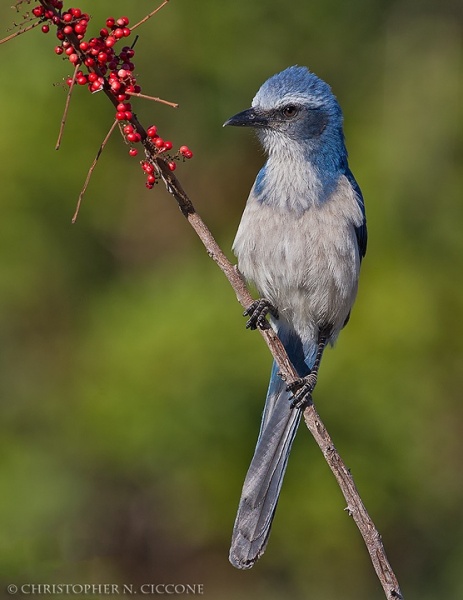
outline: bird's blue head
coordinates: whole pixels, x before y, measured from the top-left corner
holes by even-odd
[[[343,119],[341,109],[328,84],[323,81],[305,67],[292,66],[268,79],[260,88],[253,100],[252,107],[230,118],[224,125],[246,126],[255,128],[264,148],[270,155],[295,150],[302,150],[306,158],[316,163],[320,161],[331,163],[322,166],[333,168],[345,160],[346,154],[342,125]]]

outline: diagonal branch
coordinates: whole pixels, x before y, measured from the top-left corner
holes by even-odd
[[[362,501],[351,474],[337,451],[327,430],[316,410],[312,402],[304,411],[305,424],[315,439],[337,481],[347,503],[346,511],[353,519],[361,534],[370,556],[374,568],[388,600],[399,600],[403,599],[397,579],[388,560],[379,534]],[[169,193],[173,195],[183,213],[203,243],[209,255],[217,264],[225,275],[236,294],[238,302],[246,309],[253,300],[239,271],[231,264],[198,214],[178,180],[169,169],[165,161],[158,156],[155,161]],[[290,361],[280,340],[269,324],[265,329],[259,330],[276,362],[284,380],[290,382],[298,378],[298,374]]]

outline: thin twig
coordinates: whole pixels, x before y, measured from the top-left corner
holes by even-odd
[[[36,21],[23,29],[19,30],[12,34],[0,40],[0,45],[24,33],[34,28],[40,24],[40,21]]]
[[[82,200],[88,186],[91,177],[101,154],[109,139],[119,121],[115,120],[103,141],[88,172],[85,182],[78,199],[75,212],[72,218],[73,225],[76,222],[80,208]]]
[[[136,28],[144,23],[153,16],[169,2],[169,0],[164,0],[161,5],[160,5],[154,10],[137,23],[130,28],[132,32],[135,28]]]
[[[170,106],[174,108],[178,108],[179,104],[178,103],[174,103],[157,97],[150,96],[145,94],[126,91],[125,93],[128,95],[146,99],[154,101]]]
[[[352,476],[336,449],[313,403],[304,410],[304,419],[307,427],[316,441],[337,481],[347,503],[346,511],[352,516],[363,538],[376,573],[388,600],[399,600],[403,598],[397,579],[387,558],[380,536],[363,503],[356,487]],[[215,261],[227,278],[234,290],[238,300],[243,307],[247,308],[253,300],[240,273],[229,261],[198,214],[184,190],[163,159],[158,157],[156,161],[168,191],[174,196],[182,212],[203,243],[210,257]],[[283,379],[289,383],[299,377],[276,333],[270,326],[259,330],[276,362]]]
[[[78,71],[80,65],[76,64],[67,96],[64,110],[61,122],[60,127],[59,133],[55,148],[57,151],[60,147],[62,137],[64,130],[65,122],[66,124],[67,115],[73,90],[75,85],[76,75]]]

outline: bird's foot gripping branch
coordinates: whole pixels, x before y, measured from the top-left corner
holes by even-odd
[[[277,309],[267,300],[263,298],[253,301],[250,306],[243,312],[243,316],[249,317],[245,327],[248,329],[254,330],[258,328],[262,329],[268,327],[269,323],[266,319],[267,314],[271,314],[276,319],[278,319],[279,314]]]

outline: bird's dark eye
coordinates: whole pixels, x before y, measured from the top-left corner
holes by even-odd
[[[297,115],[298,111],[298,110],[297,106],[293,105],[288,105],[282,109],[282,113],[285,118],[291,118]]]

